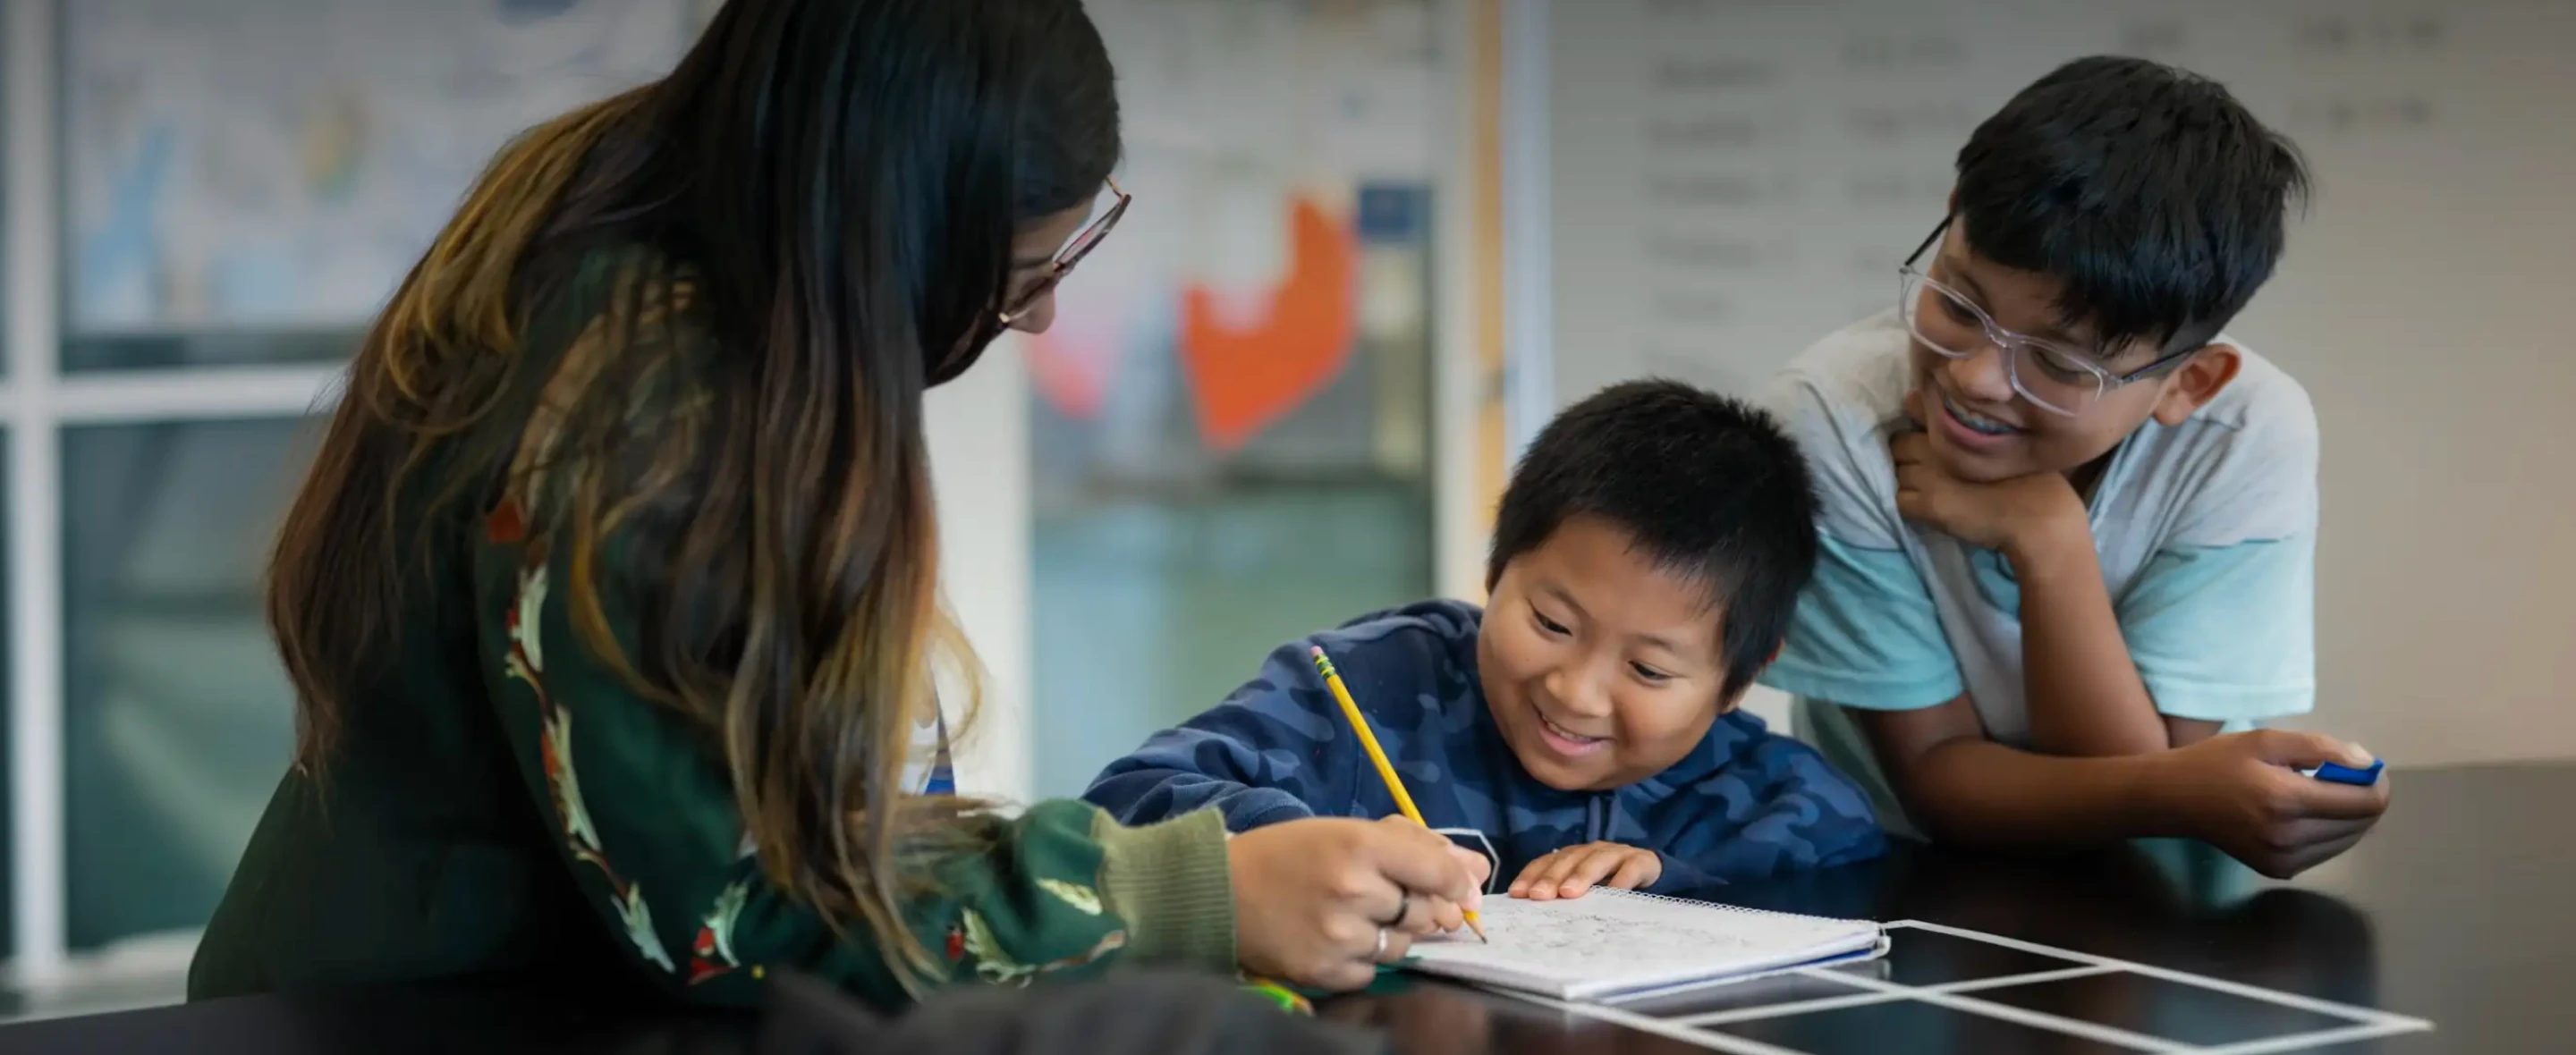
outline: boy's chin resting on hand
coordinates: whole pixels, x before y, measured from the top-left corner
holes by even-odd
[[[1556,850],[1529,863],[1508,889],[1509,896],[1540,901],[1579,897],[1598,885],[1626,891],[1650,886],[1662,876],[1662,862],[1657,852],[1609,842],[1598,842]]]

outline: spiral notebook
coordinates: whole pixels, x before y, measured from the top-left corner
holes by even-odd
[[[1419,940],[1405,964],[1406,969],[1568,1001],[1614,1003],[1801,968],[1877,957],[1886,953],[1890,942],[1879,923],[1771,912],[1597,887],[1578,898],[1543,902],[1501,897],[1485,898],[1479,915],[1491,944],[1465,931]]]

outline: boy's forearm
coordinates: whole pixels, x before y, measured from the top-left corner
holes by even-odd
[[[2165,725],[2130,656],[2104,582],[2087,525],[2078,520],[2063,530],[2031,539],[2006,553],[2020,585],[2024,681],[2033,747],[2048,754],[2079,756],[2133,755],[2172,747]]]
[[[1229,830],[1246,830],[1283,820],[1313,815],[1313,811],[1292,790],[1249,785],[1233,779],[1184,770],[1131,768],[1103,775],[1082,797],[1122,824],[1140,825],[1157,823],[1212,807],[1223,813]]]
[[[1126,825],[1156,823],[1212,806],[1224,812],[1230,830],[1238,831],[1315,813],[1306,796],[1311,789],[1303,775],[1321,767],[1315,744],[1294,733],[1307,725],[1309,714],[1284,693],[1240,691],[1227,702],[1175,728],[1156,733],[1134,751],[1108,764],[1081,796]],[[1262,760],[1280,755],[1315,759],[1313,765],[1283,769]]]
[[[2026,752],[1978,737],[1961,737],[1926,749],[1902,778],[1908,812],[1937,840],[1968,845],[2054,847],[2115,842],[2123,839],[2191,835],[2190,824],[2177,804],[2179,797],[2164,782],[2160,755],[2076,758]]]

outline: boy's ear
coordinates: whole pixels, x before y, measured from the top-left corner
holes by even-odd
[[[1721,700],[1718,710],[1719,715],[1731,714],[1740,706],[1744,695],[1752,687],[1749,679],[1746,687],[1737,691],[1733,696]],[[1778,659],[1785,647],[1785,637],[1765,659],[1758,669],[1766,669]]]
[[[2167,381],[2152,413],[2156,421],[2169,428],[2179,425],[2222,392],[2236,377],[2241,370],[2242,358],[2240,351],[2230,344],[2214,343],[2203,347],[2178,367]]]

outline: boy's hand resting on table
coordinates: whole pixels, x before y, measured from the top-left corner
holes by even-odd
[[[2163,754],[2159,761],[2169,769],[2161,785],[2190,835],[2212,844],[2268,877],[2286,879],[2344,851],[2364,836],[2384,811],[2390,798],[2390,776],[2384,772],[2371,786],[2354,786],[2316,779],[2297,772],[2330,761],[2365,769],[2373,762],[2367,751],[2320,734],[2279,730],[2259,730],[2218,736]]]
[[[1376,822],[1342,818],[1310,818],[1268,825],[1237,834],[1227,842],[1236,913],[1237,958],[1247,972],[1294,985],[1339,992],[1364,987],[1374,978],[1377,964],[1403,958],[1415,937],[1464,927],[1463,907],[1475,908],[1488,866],[1483,858],[1459,849],[1446,838],[1399,816]]]
[[[1511,896],[1533,900],[1549,900],[1579,897],[1595,885],[1631,890],[1649,886],[1661,877],[1661,860],[1657,853],[1611,842],[1598,842],[1556,850],[1531,862],[1507,890]]]

